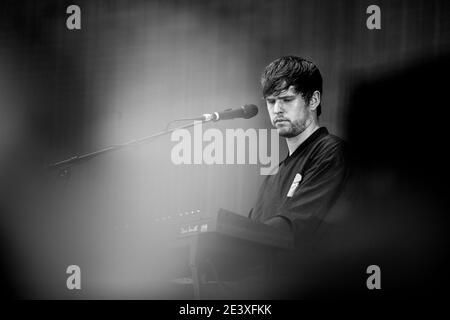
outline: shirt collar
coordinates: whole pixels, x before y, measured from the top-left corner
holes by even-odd
[[[320,127],[315,131],[304,141],[297,147],[291,155],[288,154],[286,158],[283,160],[283,164],[284,163],[295,157],[303,150],[321,136],[329,134],[329,133],[326,127]]]

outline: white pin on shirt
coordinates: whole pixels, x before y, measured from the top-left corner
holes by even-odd
[[[302,178],[301,174],[297,173],[287,195],[287,197],[292,197],[295,191],[300,183],[302,179]]]

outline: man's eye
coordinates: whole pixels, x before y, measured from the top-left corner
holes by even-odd
[[[275,102],[275,100],[266,100],[269,105],[273,105]]]
[[[283,98],[283,102],[285,102],[285,103],[293,101],[293,98],[285,98],[284,100]]]

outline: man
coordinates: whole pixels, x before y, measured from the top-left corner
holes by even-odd
[[[269,64],[264,70],[261,81],[264,96],[272,124],[277,130],[280,136],[285,138],[290,153],[280,164],[277,174],[267,176],[260,189],[256,203],[250,214],[250,218],[285,230],[294,232],[297,242],[302,238],[315,235],[327,217],[327,213],[340,194],[347,176],[347,168],[344,152],[344,142],[339,138],[330,134],[326,128],[319,125],[319,117],[321,113],[322,83],[322,78],[319,70],[314,63],[305,59],[293,56],[287,56],[278,59]]]

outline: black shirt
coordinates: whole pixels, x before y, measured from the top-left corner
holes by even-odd
[[[259,191],[256,203],[250,214],[250,218],[263,222],[278,215],[288,222],[296,233],[317,228],[323,220],[327,212],[336,200],[343,188],[347,174],[343,140],[329,133],[325,127],[321,127],[311,134],[293,153],[280,163],[278,171],[275,175],[270,175],[266,177]]]

